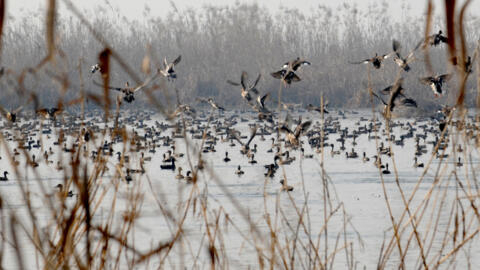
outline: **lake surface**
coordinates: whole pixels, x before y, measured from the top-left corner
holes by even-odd
[[[442,160],[434,157],[428,169],[413,167],[416,148],[415,134],[425,134],[418,126],[425,124],[430,128],[429,121],[416,121],[413,138],[405,138],[403,147],[387,141],[382,132],[385,128],[384,120],[379,118],[378,140],[370,138],[368,134],[360,134],[353,144],[353,138],[345,138],[345,150],[334,156],[329,146],[322,153],[309,146],[307,136],[302,136],[304,155],[298,150],[290,149],[288,154],[296,159],[289,165],[281,165],[273,178],[265,177],[265,165],[273,163],[276,150],[271,153],[266,152],[272,148],[271,137],[277,139],[277,133],[254,138],[250,146],[257,145],[256,164],[249,163],[249,158],[240,153],[241,145],[236,141],[217,141],[214,152],[201,153],[206,168],[198,172],[198,181],[194,186],[176,178],[178,171],[161,170],[162,155],[172,148],[159,141],[154,153],[142,150],[152,160],[145,163],[145,174],[132,174],[132,183],[119,180],[118,160],[116,155],[106,157],[108,170],[95,181],[95,208],[92,224],[102,225],[111,222],[114,232],[121,233],[125,212],[134,209],[137,214],[135,225],[128,233],[128,243],[141,252],[146,252],[173,237],[183,217],[182,234],[162,266],[176,269],[209,268],[210,260],[207,229],[214,236],[219,258],[218,268],[258,269],[260,249],[265,261],[270,257],[271,239],[270,226],[276,228],[276,268],[284,268],[281,257],[291,257],[292,246],[296,244],[294,265],[298,268],[312,268],[312,259],[317,251],[321,261],[325,262],[325,250],[329,257],[334,250],[338,250],[332,265],[334,269],[346,269],[352,260],[355,268],[376,269],[384,240],[387,244],[393,237],[392,223],[385,197],[386,193],[392,215],[397,223],[406,208],[398,185],[407,199],[415,192],[409,210],[415,214],[417,233],[428,249],[427,261],[431,263],[451,250],[454,244],[449,241],[442,250],[443,235],[454,233],[451,211],[464,207],[464,218],[454,217],[464,227],[457,244],[474,232],[480,226],[465,194],[478,194],[474,173],[479,171],[478,149],[473,139],[466,140],[463,132],[451,127],[449,136],[450,146],[444,151],[450,155]],[[52,212],[41,188],[52,194],[51,199],[55,205],[56,185],[71,177],[72,173],[69,168],[70,153],[60,151],[63,145],[54,145],[55,137],[62,128],[53,128],[50,138],[37,132],[32,140],[41,139],[43,148],[27,151],[29,156],[36,155],[39,166],[34,169],[27,165],[22,154],[17,156],[19,176],[15,173],[6,151],[12,151],[18,143],[6,140],[0,149],[0,168],[9,172],[9,181],[0,183],[0,192],[4,205],[1,219],[9,221],[12,213],[30,230],[32,226],[20,184],[30,193],[31,204],[40,227],[51,232],[55,231],[52,221]],[[184,157],[178,157],[176,165],[183,168],[183,175],[197,165],[201,140],[191,138],[191,134],[187,131],[188,152],[184,138],[175,138],[176,153],[184,153]],[[421,266],[420,253],[407,216],[402,220],[400,228],[407,227],[401,238],[402,246],[413,236],[404,259],[408,269]],[[480,265],[480,258],[473,256],[480,253],[480,246],[477,237],[467,243],[449,267],[465,269],[469,255],[471,265]],[[333,111],[328,116],[336,118],[343,130],[347,126],[350,133],[362,126],[368,126],[370,121],[360,121],[361,116],[371,120],[371,113],[364,111],[358,114],[346,113],[346,120]],[[19,240],[25,264],[30,269],[37,267],[34,247],[27,236],[20,232]],[[391,174],[385,175],[375,166],[373,156],[378,154],[377,147],[383,142],[385,147],[392,144],[393,156],[381,155],[382,164],[388,163]],[[432,155],[434,135],[429,132],[419,143],[426,146],[426,153],[418,157],[418,161],[427,164]],[[10,269],[17,267],[13,244],[6,244],[2,267]],[[128,166],[133,169],[140,168],[140,153],[127,144]],[[397,247],[393,244],[393,250],[385,268],[398,268],[400,260]],[[112,140],[108,134],[105,138],[96,133],[96,138],[86,144],[88,152],[101,146],[103,140]],[[232,126],[247,137],[254,119]],[[126,252],[117,267],[127,269],[134,258],[132,252]],[[340,133],[328,134],[328,144],[334,144],[334,152],[340,149]],[[312,119],[312,131],[321,119],[317,114],[302,113],[303,120]],[[157,268],[162,257],[157,255],[150,258],[144,268]],[[285,176],[294,190],[282,193],[279,181]],[[393,127],[392,132],[398,138],[409,131],[406,125]],[[155,122],[165,121],[155,114],[151,119],[144,121],[144,126],[155,126]],[[463,152],[453,153],[451,144],[454,140],[462,144]],[[48,156],[52,163],[47,164],[42,155],[50,146],[55,154]],[[128,124],[126,129],[131,135],[134,128],[143,137],[144,129]],[[358,154],[359,158],[347,158],[345,152],[350,152],[353,147]],[[67,208],[75,205],[78,195],[67,199]],[[76,137],[67,135],[66,147],[70,148]],[[124,144],[113,144],[114,153],[123,150]],[[399,123],[413,123],[413,119],[394,119]],[[239,164],[244,172],[242,176],[234,174]],[[172,135],[170,130],[161,131],[159,137]],[[430,198],[426,208],[420,207],[424,198]],[[242,114],[242,118],[255,119],[254,114]],[[56,170],[58,160],[63,164],[64,170]],[[223,161],[227,150],[231,161],[227,163]],[[364,151],[371,160],[365,161],[361,158]],[[83,162],[93,164],[91,158],[82,158]],[[464,166],[456,166],[459,156]],[[78,247],[81,251],[85,242],[79,241]],[[333,212],[326,225],[324,218]],[[318,251],[308,246],[313,241]],[[87,170],[90,174],[95,170],[92,165]],[[447,269],[450,260],[440,266]],[[113,261],[106,268],[116,268]],[[100,236],[94,233],[93,238],[96,242]],[[298,118],[298,113],[292,113],[292,119]],[[3,134],[13,131],[3,128]],[[398,183],[396,177],[394,163],[398,174]],[[345,254],[345,244],[350,252]],[[282,145],[281,152],[288,150]],[[11,243],[11,234],[6,235]],[[216,131],[210,126],[213,135]]]

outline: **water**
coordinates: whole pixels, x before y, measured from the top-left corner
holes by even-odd
[[[272,147],[270,138],[278,136],[274,133],[262,141],[258,135],[250,145],[257,144],[256,164],[248,164],[248,159],[240,153],[241,146],[229,147],[230,142],[217,142],[216,152],[202,153],[207,168],[199,172],[197,186],[175,179],[176,171],[159,170],[163,153],[172,148],[165,146],[157,147],[155,154],[144,152],[153,159],[145,164],[145,175],[134,174],[130,184],[118,180],[117,159],[115,154],[107,162],[108,171],[95,182],[95,191],[93,225],[105,225],[112,218],[113,232],[121,232],[125,212],[134,209],[138,217],[133,228],[128,232],[128,243],[143,253],[172,239],[177,232],[178,225],[186,212],[182,234],[163,265],[169,268],[206,268],[209,264],[207,229],[214,235],[220,258],[219,266],[238,268],[258,268],[258,253],[255,246],[262,250],[263,260],[269,257],[270,240],[269,225],[277,229],[276,257],[291,256],[283,247],[297,245],[295,266],[309,268],[308,254],[314,251],[306,246],[311,239],[314,244],[320,243],[319,252],[323,262],[325,249],[324,237],[325,213],[337,209],[328,220],[327,233],[328,237],[327,252],[329,256],[335,248],[340,250],[334,260],[333,268],[346,268],[347,260],[343,247],[345,242],[353,246],[354,264],[359,268],[365,266],[369,269],[376,267],[383,241],[392,239],[392,224],[386,202],[379,170],[373,163],[373,156],[377,154],[376,144],[382,142],[387,146],[384,135],[378,142],[364,134],[357,138],[354,146],[352,138],[346,139],[345,150],[332,157],[330,147],[325,148],[323,157],[308,145],[304,136],[305,157],[313,153],[314,158],[303,158],[299,150],[288,151],[296,160],[289,165],[281,166],[274,178],[264,178],[265,165],[273,162],[274,153],[266,153]],[[466,190],[473,189],[472,171],[478,168],[478,153],[471,140],[466,143],[459,137],[465,151],[457,154],[462,157],[463,167],[457,168],[452,153],[442,164],[435,157],[429,169],[414,168],[415,138],[405,139],[405,146],[393,145],[393,156],[398,174],[398,181],[406,198],[410,197],[418,183],[418,189],[409,208],[413,214],[433,186],[438,167],[442,171],[441,186],[434,189],[427,209],[417,225],[420,237],[432,237],[431,222],[438,222],[437,232],[427,261],[431,263],[441,246],[441,236],[448,227],[451,232],[450,210],[460,201],[466,210],[467,236],[478,226],[467,199],[455,200],[456,196],[466,196],[451,177],[454,170]],[[53,163],[47,164],[42,158],[43,149],[33,149],[27,153],[36,155],[39,166],[36,170],[26,166],[22,155],[17,156],[21,177],[17,178],[5,153],[7,147],[12,151],[16,144],[13,140],[2,146],[0,166],[11,173],[9,182],[0,182],[0,193],[4,202],[3,220],[8,220],[12,212],[27,228],[31,228],[27,208],[19,186],[23,185],[31,194],[31,204],[40,227],[51,232],[55,230],[51,222],[53,217],[46,198],[41,190],[41,185],[51,194],[50,198],[56,205],[55,186],[63,181],[65,173],[71,176],[68,166],[70,154],[60,152],[61,146],[53,145],[54,136],[43,135],[45,150],[52,146],[55,154],[49,158]],[[382,163],[388,163],[392,174],[382,176],[393,216],[397,223],[405,208],[395,177],[392,158],[382,154]],[[22,231],[19,235],[25,264],[30,268],[36,268],[34,247]],[[413,237],[406,258],[408,268],[419,266],[419,250]],[[372,117],[367,111],[339,120],[342,128],[356,129],[360,117]],[[17,266],[12,245],[7,245],[2,266],[9,269]],[[140,153],[127,151],[130,168],[139,168]],[[394,244],[393,252],[386,266],[396,268],[399,264],[398,250]],[[279,182],[284,172],[294,192],[282,192]],[[183,174],[192,169],[186,155],[178,160],[177,165],[183,168]],[[187,153],[185,140],[176,138],[176,153]],[[427,143],[427,153],[419,157],[419,162],[428,163],[433,145]],[[323,161],[328,185],[328,198],[325,197],[321,165]],[[473,239],[466,249],[473,254],[479,251],[478,240]],[[335,144],[334,150],[339,150],[338,134],[330,134],[327,142]],[[120,268],[125,268],[132,259],[132,252],[121,258]],[[148,268],[157,268],[162,255],[150,258]],[[408,226],[402,237],[402,246],[406,246],[412,227]],[[455,267],[465,267],[464,253],[459,253]],[[248,123],[238,123],[235,128],[248,135]],[[351,159],[344,154],[352,148],[359,154],[359,158]],[[189,149],[193,166],[197,164],[198,153]],[[92,141],[87,147],[92,150],[100,145],[101,135],[97,134],[95,148]],[[189,143],[197,150],[202,141],[189,139]],[[57,160],[63,163],[67,171],[56,171]],[[240,177],[234,174],[239,164],[246,173]],[[397,137],[407,132],[396,126],[393,131]],[[149,126],[162,119],[156,116],[144,123]],[[319,120],[318,115],[304,114],[303,119]],[[74,207],[77,197],[67,199],[67,207]],[[114,152],[122,151],[123,144],[114,144]],[[299,213],[303,211],[303,225],[298,227]],[[440,254],[445,255],[452,247],[450,242]],[[69,148],[76,138],[69,136],[66,143]],[[480,264],[480,258],[470,258],[474,266]],[[223,160],[227,150],[231,159],[227,164]],[[371,159],[367,163],[362,160],[363,151]],[[439,210],[439,198],[444,198],[444,207]],[[136,195],[141,197],[141,203],[134,205]],[[84,241],[78,241],[79,252],[83,249]],[[435,137],[430,133],[425,141],[432,141]],[[202,206],[206,206],[207,221],[202,211]],[[162,132],[161,136],[171,135],[169,130]],[[299,241],[293,242],[297,229]],[[94,233],[94,240],[100,239],[99,233]],[[436,211],[443,212],[436,221]],[[283,268],[279,258],[277,268]],[[465,157],[471,159],[471,164],[467,164]],[[457,138],[456,133],[452,132],[451,138]],[[399,119],[403,123],[413,120]],[[188,201],[191,191],[193,201]],[[408,216],[402,222],[403,227],[406,223]],[[112,247],[109,254],[116,254]],[[107,267],[115,267],[112,261]],[[424,173],[423,181],[417,182]],[[219,230],[214,230],[217,221]],[[144,131],[137,129],[140,136]],[[93,165],[87,169],[93,172]],[[361,122],[360,127],[369,123]],[[305,230],[310,231],[310,239]],[[445,153],[453,152],[448,148]],[[11,241],[11,234],[6,237]]]

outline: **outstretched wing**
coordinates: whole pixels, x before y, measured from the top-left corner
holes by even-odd
[[[232,81],[231,80],[227,80],[227,84],[228,83],[235,86],[240,86],[240,84]]]
[[[430,85],[433,81],[434,78],[432,77],[424,77],[419,79],[421,83],[425,84],[426,85]]]
[[[247,88],[246,86],[246,82],[248,79],[248,75],[246,71],[242,71],[241,77],[241,81],[240,82],[243,88],[245,89]]]
[[[126,89],[125,88],[117,87],[109,87],[111,86],[107,87],[112,90],[114,90],[122,92]],[[93,84],[97,85],[98,86],[103,88],[104,86],[103,84],[99,83],[94,80],[92,80]]]
[[[443,83],[444,82],[450,80],[452,76],[450,75],[452,74],[444,74],[437,77],[437,78],[439,81]]]
[[[272,73],[271,74],[272,77],[279,79],[283,79],[284,73],[285,75],[285,70],[282,70]]]
[[[173,61],[173,65],[177,65],[181,60],[181,55],[180,55]]]
[[[297,138],[302,134],[307,131],[310,126],[311,126],[312,122],[311,121],[307,121],[303,123],[301,123],[296,127],[294,135]]]
[[[247,148],[251,142],[256,135],[258,126],[256,124],[251,130],[251,134],[249,139],[245,145]]]
[[[350,61],[347,63],[352,64],[367,64],[373,60],[371,59],[366,59],[366,60],[356,62],[352,62]]]
[[[374,92],[372,90],[372,95],[376,97],[378,99],[385,105],[387,105],[387,103],[379,96]]]
[[[152,82],[158,75],[159,73],[158,71],[157,73],[149,78],[143,83],[132,90],[134,92],[136,92],[142,89]]]
[[[259,81],[261,78],[261,74],[259,74],[252,87],[250,88],[254,89],[257,85]]]

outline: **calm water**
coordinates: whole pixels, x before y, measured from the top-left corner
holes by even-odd
[[[308,215],[305,220],[306,225],[313,234],[312,239],[317,241],[318,233],[324,225],[324,200],[321,168],[322,156],[306,143],[308,138],[303,137],[306,156],[313,154],[313,158],[302,158],[300,150],[289,151],[295,161],[280,168],[274,178],[264,178],[265,165],[273,162],[274,153],[266,153],[271,147],[271,137],[276,138],[276,133],[265,137],[264,141],[258,136],[251,142],[259,147],[255,157],[257,164],[250,164],[247,158],[240,153],[240,145],[229,147],[230,142],[217,142],[216,152],[201,153],[206,161],[206,169],[200,172],[198,185],[194,191],[195,205],[190,207],[184,226],[184,241],[172,251],[166,267],[207,268],[210,261],[207,252],[208,242],[205,235],[206,228],[200,205],[204,202],[208,207],[209,223],[214,223],[216,214],[223,213],[220,220],[222,231],[220,240],[227,254],[226,264],[235,269],[257,268],[258,261],[253,242],[266,249],[269,244],[261,238],[268,238],[268,226],[264,219],[267,215],[275,221],[279,229],[279,240],[282,246],[293,238],[290,226],[296,226],[299,218],[292,202],[301,210],[307,197],[308,205]],[[332,157],[330,147],[325,148],[323,163],[328,181],[331,207],[335,208],[342,202],[349,221],[346,236],[348,241],[353,243],[354,256],[357,267],[371,269],[376,267],[384,236],[389,241],[392,235],[392,225],[388,212],[379,171],[373,164],[373,156],[377,154],[375,141],[364,134],[357,138],[355,147],[352,138],[347,138],[345,144],[346,150]],[[156,147],[156,153],[144,153],[153,159],[145,164],[145,175],[133,175],[133,182],[128,185],[123,181],[118,184],[118,193],[115,192],[115,166],[118,162],[116,155],[109,158],[108,165],[109,169],[97,184],[99,193],[105,192],[106,196],[96,202],[100,205],[94,216],[94,223],[103,224],[107,222],[109,214],[113,213],[114,224],[120,225],[123,213],[132,207],[132,194],[142,193],[143,201],[139,207],[140,217],[130,235],[130,243],[140,250],[146,251],[172,237],[177,226],[162,213],[158,204],[172,212],[177,220],[181,218],[189,194],[194,186],[175,179],[176,172],[161,170],[162,154],[169,150],[168,146]],[[58,159],[68,168],[69,154],[60,152],[61,146],[53,146],[53,137],[49,139],[44,135],[45,149],[52,147],[56,153],[49,158],[54,163],[48,164],[42,159],[42,149],[32,149],[29,154],[35,154],[40,165],[35,171],[26,168],[24,158],[17,156],[21,177],[17,178],[5,154],[7,146],[11,151],[17,144],[11,141],[1,147],[0,168],[9,171],[11,180],[7,182],[0,182],[0,192],[7,209],[1,218],[8,218],[11,211],[22,220],[28,220],[25,203],[20,192],[19,184],[23,185],[32,193],[32,204],[41,226],[46,230],[55,230],[49,224],[52,217],[40,190],[39,183],[53,194],[57,184],[63,182],[64,172],[55,170]],[[465,186],[469,184],[465,179],[472,179],[472,170],[478,170],[478,154],[475,147],[465,147],[465,142],[459,137],[465,151],[459,154],[465,164],[465,157],[470,157],[473,163],[456,169],[453,153],[441,164],[434,158],[421,183],[411,205],[413,212],[432,186],[437,169],[444,170],[441,180],[445,184],[454,169]],[[414,167],[415,138],[405,139],[405,146],[392,145],[400,185],[408,198],[425,169]],[[388,163],[392,174],[383,176],[393,215],[397,220],[405,209],[395,178],[392,158],[383,154],[382,163]],[[446,200],[439,222],[439,234],[448,227],[449,213],[458,190],[452,177],[449,184],[434,190],[431,205],[438,194]],[[343,229],[343,217],[341,209],[328,222],[328,254],[334,249],[337,236]],[[35,269],[34,250],[27,237],[20,235],[26,264]],[[364,112],[339,120],[342,128],[357,129],[360,117],[370,117],[369,113]],[[408,266],[418,265],[418,248],[413,242],[406,259]],[[7,246],[3,266],[9,270],[16,265],[11,246]],[[281,192],[279,181],[284,173],[295,190],[289,193]],[[422,237],[432,237],[423,230],[430,220],[431,211],[427,210],[418,227]],[[335,258],[335,269],[345,269],[346,257],[341,251]],[[130,168],[139,168],[140,153],[130,152]],[[253,236],[246,218],[239,211],[247,214],[260,233],[261,237]],[[175,139],[177,153],[187,153],[184,139]],[[183,174],[190,169],[188,157],[178,159],[177,165],[183,168]],[[427,153],[419,157],[419,162],[427,163],[430,159],[432,144],[427,144]],[[330,134],[327,142],[335,144],[334,150],[339,150],[338,134]],[[306,252],[299,247],[298,268],[307,260]],[[388,265],[394,268],[398,267],[398,255],[395,250]],[[245,135],[249,135],[247,122],[234,126]],[[355,159],[347,159],[345,153],[353,148],[360,156]],[[430,260],[437,254],[440,243],[435,240],[431,251]],[[465,268],[463,256],[459,254],[455,266],[460,269]],[[480,252],[478,241],[470,242],[472,254]],[[394,127],[393,134],[399,136],[408,132],[400,127]],[[234,173],[239,164],[246,174],[239,177]],[[225,225],[224,212],[236,225]],[[311,114],[304,114],[303,119],[311,118],[316,123],[318,116]],[[161,117],[155,117],[150,121],[145,121],[145,125],[153,125],[156,120],[161,121]],[[190,143],[197,149],[202,141],[189,139]],[[151,260],[149,267],[154,268],[160,259],[156,257]],[[223,160],[227,150],[232,161],[227,164]],[[367,163],[361,159],[363,151],[371,159]],[[122,144],[114,144],[115,152],[122,151]],[[303,231],[298,234],[305,244],[307,238]],[[118,197],[116,205],[112,209],[112,201],[116,193]],[[410,226],[405,233],[404,245],[411,231]],[[195,166],[198,157],[196,153],[191,160]],[[171,135],[171,130],[166,130],[160,136]],[[68,136],[67,147],[75,140]],[[384,135],[377,143],[383,142],[388,145]],[[74,204],[77,197],[73,197],[67,202]],[[473,257],[473,262],[479,265],[480,259]],[[435,138],[430,134],[425,141],[430,141]],[[94,144],[89,143],[89,150],[95,149]],[[479,226],[477,221],[473,221],[472,227]],[[320,252],[324,252],[323,237]],[[462,206],[469,208],[465,199]],[[97,137],[96,142],[98,147],[101,138]],[[438,211],[438,205],[430,208]],[[210,170],[214,172],[215,177],[211,177]],[[369,123],[361,122],[360,127]],[[453,131],[451,138],[457,137]],[[144,132],[137,128],[140,135]],[[341,240],[343,246],[343,232]]]

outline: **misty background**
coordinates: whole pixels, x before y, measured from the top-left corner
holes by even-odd
[[[377,54],[385,54],[392,51],[392,39],[398,39],[402,46],[402,56],[406,56],[422,38],[424,34],[426,15],[406,4],[394,7],[386,1],[377,1],[377,5],[359,6],[346,3],[334,7],[318,5],[308,11],[290,7],[272,9],[253,3],[237,3],[228,6],[206,5],[196,8],[177,9],[170,3],[164,15],[160,16],[148,6],[144,6],[141,17],[112,16],[111,7],[99,5],[93,15],[87,13],[86,18],[135,71],[143,80],[151,76],[141,72],[142,61],[146,55],[150,57],[152,71],[160,67],[164,57],[171,61],[181,54],[183,60],[176,66],[177,80],[173,83],[161,78],[155,82],[163,88],[154,94],[167,105],[176,104],[176,90],[181,103],[195,104],[195,97],[213,97],[227,109],[247,107],[240,95],[240,88],[227,84],[226,80],[240,81],[240,75],[243,70],[247,71],[252,82],[260,72],[262,76],[258,88],[261,93],[272,93],[266,106],[275,107],[280,81],[271,77],[270,73],[279,70],[285,62],[301,56],[313,64],[303,68],[298,74],[303,80],[282,90],[282,102],[319,105],[322,94],[329,102],[331,107],[348,108],[359,108],[370,107],[370,100],[367,89],[368,80],[367,65],[353,65],[348,62],[364,60]],[[81,22],[64,7],[57,12],[56,31],[56,41],[59,52],[55,64],[49,63],[34,74],[26,73],[22,87],[38,94],[41,106],[54,106],[61,95],[66,100],[76,99],[83,88],[89,93],[102,94],[102,89],[93,84],[91,80],[101,81],[99,73],[90,74],[90,67],[98,62],[98,55],[104,48]],[[0,80],[2,97],[1,106],[12,108],[26,103],[25,97],[19,94],[19,79],[22,72],[36,66],[46,56],[45,33],[45,10],[22,10],[22,18],[9,16],[3,33],[1,63],[8,71]],[[448,82],[446,96],[435,100],[429,87],[421,84],[418,79],[428,75],[425,69],[423,52],[418,50],[410,72],[403,73],[405,93],[417,100],[420,110],[427,110],[445,104],[451,104],[456,96],[456,78]],[[393,83],[399,68],[389,57],[380,70],[370,68],[373,89],[377,91]],[[470,56],[479,38],[480,19],[471,13],[465,20],[466,34]],[[448,72],[446,46],[442,45],[429,50],[435,72],[441,74]],[[126,81],[134,82],[112,58],[110,86],[123,86]],[[472,76],[467,83],[467,106],[472,106],[476,97],[476,81]],[[132,108],[147,105],[149,101],[146,95],[140,92],[136,96],[135,103],[123,105]],[[55,74],[66,74],[68,78],[67,91],[62,93],[62,83],[57,80]],[[443,28],[444,22],[437,15],[432,26],[433,33]],[[95,103],[88,103],[88,108],[95,108]],[[436,10],[442,10],[443,6],[437,5]]]

